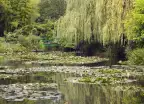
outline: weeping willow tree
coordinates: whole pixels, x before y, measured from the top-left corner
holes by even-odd
[[[65,38],[70,42],[78,42],[81,40],[91,40],[92,36],[95,40],[102,42],[104,44],[106,44],[110,42],[118,42],[121,37],[122,33],[124,33],[123,22],[126,13],[129,9],[131,5],[132,1],[133,0],[67,0],[67,7],[65,16],[61,17],[62,18],[58,21],[57,36],[61,38]]]
[[[124,20],[126,15],[129,11],[132,5],[132,0],[66,0],[67,2],[67,7],[66,11],[65,16],[61,17],[58,22],[57,33],[57,37],[63,40],[64,45],[67,45],[67,43],[71,43],[76,44],[82,40],[93,41],[93,40],[96,41],[100,42],[105,45],[110,43],[114,44],[118,42],[123,39],[125,32],[123,20]]]

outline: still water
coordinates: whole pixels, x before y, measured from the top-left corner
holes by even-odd
[[[69,78],[78,77],[78,75],[74,74],[54,72],[31,72],[33,73],[29,73],[20,75],[16,75],[8,73],[7,75],[11,75],[11,77],[7,77],[3,78],[0,79],[0,104],[144,104],[144,94],[143,90],[144,86],[140,84],[127,84],[107,85],[102,85],[86,83],[77,83],[67,82],[66,79]]]

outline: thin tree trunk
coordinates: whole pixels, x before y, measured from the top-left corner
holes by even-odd
[[[5,27],[4,22],[3,20],[1,21],[0,22],[0,37],[4,37],[4,25]]]
[[[109,67],[113,67],[111,66],[117,64],[118,60],[118,51],[117,44],[110,43],[112,44],[109,44],[108,52],[109,56]]]
[[[4,31],[3,27],[0,26],[0,37],[4,37]]]

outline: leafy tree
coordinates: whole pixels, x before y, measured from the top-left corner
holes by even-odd
[[[65,15],[58,21],[58,36],[64,38],[70,42],[74,42],[76,43],[82,40],[89,40],[90,42],[91,38],[92,38],[97,41],[99,41],[105,44],[112,42],[116,43],[121,37],[122,30],[121,23],[122,25],[122,20],[121,16],[122,14],[122,10],[120,9],[123,9],[122,4],[119,0],[109,0],[111,1],[104,0],[98,1],[100,0],[67,0],[67,6]]]
[[[0,0],[1,4],[0,7],[3,8],[5,8],[0,10],[0,12],[1,10],[3,14],[0,18],[1,18],[0,20],[4,21],[5,26],[5,30],[8,32],[14,31],[14,30],[22,27],[26,25],[30,24],[35,21],[35,20],[39,15],[38,10],[38,6],[37,6],[39,2],[39,0]]]
[[[57,37],[64,41],[65,44],[67,44],[71,43],[76,44],[84,40],[91,42],[96,41],[94,42],[99,42],[105,45],[108,45],[110,50],[109,49],[110,56],[113,61],[114,65],[117,61],[118,49],[119,48],[121,44],[124,39],[124,34],[125,34],[123,21],[125,17],[126,12],[127,13],[131,6],[132,1],[131,3],[129,0],[66,0],[67,4],[66,12],[64,16],[59,19],[57,29]]]
[[[66,6],[66,4],[65,0],[41,0],[40,5],[39,3],[40,11],[40,15],[41,15],[39,19],[43,21],[46,19],[51,19],[55,20],[59,18],[60,18],[60,16],[64,15]]]
[[[127,35],[128,39],[130,40],[134,40],[137,44],[138,47],[144,47],[144,0],[135,0],[134,5],[134,9],[131,10],[127,17],[125,27],[126,25]]]

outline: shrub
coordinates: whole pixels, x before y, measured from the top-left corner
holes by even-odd
[[[18,38],[19,43],[23,46],[27,48],[29,51],[32,50],[38,50],[40,47],[40,37],[38,36],[32,35],[26,36],[20,35]]]
[[[26,48],[19,43],[11,43],[7,42],[3,39],[0,39],[0,53],[9,54],[17,53],[18,52],[25,52],[26,50]]]
[[[10,44],[11,47],[14,53],[20,52],[23,53],[27,51],[27,49],[19,43],[15,44]]]
[[[13,33],[9,32],[6,36],[6,41],[10,43],[15,44],[19,43],[29,51],[34,50],[44,50],[45,47],[43,41],[42,42],[41,37],[43,37],[47,40],[51,40],[51,41],[53,40],[54,28],[54,23],[52,22],[47,22],[49,23],[41,24],[37,24],[39,23],[35,24],[27,25],[23,27],[20,29],[14,31]]]
[[[9,44],[6,42],[0,42],[0,53],[12,53],[13,52],[11,47],[10,44]]]
[[[37,50],[44,50],[44,47],[43,42],[40,37],[41,36],[31,35],[27,35],[29,36],[20,34],[19,35],[15,33],[9,33],[6,38],[6,40],[11,46],[12,44],[12,47],[16,53],[17,50],[17,52],[20,51],[25,51],[28,50],[26,51]],[[17,45],[14,45],[15,44]]]
[[[17,43],[17,41],[19,34],[18,34],[14,32],[13,33],[9,32],[10,33],[7,33],[5,40],[10,43]]]
[[[144,65],[144,48],[140,49],[136,49],[130,52],[128,52],[128,60],[129,64],[136,65]]]
[[[10,40],[15,41],[18,37],[20,35],[27,36],[32,35],[39,36],[43,36],[47,38],[48,40],[52,40],[53,39],[54,29],[54,23],[51,21],[49,21],[43,24],[36,23],[29,25],[27,25],[17,30],[16,30],[12,33],[8,33],[6,36],[8,41],[12,41]]]
[[[38,60],[39,59],[37,53],[26,53],[28,54],[23,54],[19,56],[21,59],[26,60]]]

